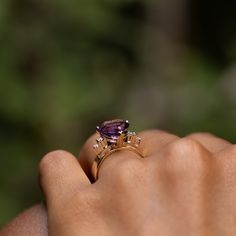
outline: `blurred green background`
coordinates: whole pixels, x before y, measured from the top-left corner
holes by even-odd
[[[50,0],[1,0],[0,5],[0,212],[0,225],[4,224],[16,214],[42,199],[37,180],[37,166],[40,159],[47,152],[54,149],[66,149],[77,155],[85,139],[92,133],[99,122],[112,118],[124,118],[130,120],[133,129],[159,128],[182,135],[195,131],[205,131],[213,133],[234,142],[236,141],[236,129],[235,125],[236,111],[236,1],[211,0],[181,0],[177,1],[163,0],[152,1],[148,0]]]

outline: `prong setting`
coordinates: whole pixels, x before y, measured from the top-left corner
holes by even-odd
[[[119,134],[120,134],[116,141],[117,142],[110,142],[112,141],[104,137],[100,137],[96,139],[96,141],[97,143],[93,145],[93,147],[95,151],[98,158],[102,158],[104,156],[112,149],[114,149],[122,147],[132,147],[137,148],[139,145],[141,141],[141,138],[137,136],[135,132],[131,132],[129,131],[125,133],[119,132]]]

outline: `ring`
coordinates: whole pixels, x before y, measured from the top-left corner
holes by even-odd
[[[94,151],[95,149],[96,156],[93,162],[92,169],[92,174],[95,180],[99,179],[98,178],[98,173],[101,166],[105,159],[113,153],[117,151],[123,150],[127,150],[131,151],[135,153],[139,156],[143,158],[143,156],[138,149],[138,147],[141,141],[141,138],[137,136],[135,132],[128,131],[129,124],[128,120],[116,119],[115,120],[105,121],[99,126],[97,126],[96,130],[100,137],[96,139],[96,144],[93,145]]]

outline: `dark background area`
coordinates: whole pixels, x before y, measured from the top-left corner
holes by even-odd
[[[37,179],[37,167],[40,160],[45,153],[54,149],[65,149],[77,155],[83,143],[101,121],[113,118],[129,119],[133,130],[152,128],[164,129],[182,136],[194,131],[202,131],[211,132],[235,143],[236,139],[236,129],[235,125],[236,113],[236,1],[211,0],[181,0],[177,1],[163,0],[156,1],[146,0],[93,0],[87,1],[75,0],[1,0],[0,7],[0,225],[2,225],[22,210],[42,200]]]

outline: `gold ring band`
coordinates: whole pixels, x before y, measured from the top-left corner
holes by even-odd
[[[137,158],[138,157],[144,158],[143,157],[142,153],[137,149],[141,141],[141,138],[137,136],[135,132],[128,131],[129,123],[127,120],[116,119],[116,120],[107,121],[103,122],[101,126],[97,126],[97,131],[100,135],[100,137],[96,139],[96,144],[93,145],[94,151],[95,149],[96,156],[92,165],[91,171],[93,176],[96,182],[98,177],[98,173],[101,166],[105,159],[115,152],[125,150],[131,151],[137,154]]]
[[[120,147],[112,150],[105,155],[101,158],[97,158],[99,157],[97,155],[92,165],[92,174],[95,180],[99,179],[98,178],[99,170],[101,166],[105,159],[115,152],[124,150],[131,151],[135,153],[140,157],[143,158],[143,156],[140,151],[136,148],[131,146],[123,146],[125,147]]]

